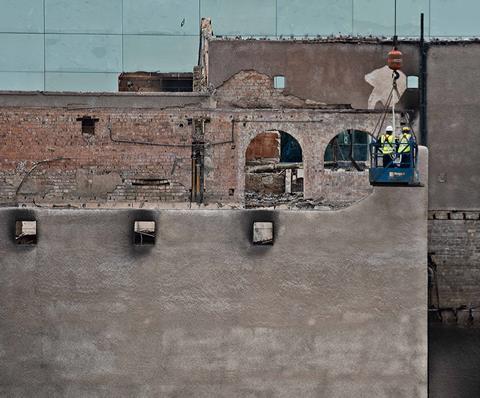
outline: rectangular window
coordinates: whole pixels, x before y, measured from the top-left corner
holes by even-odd
[[[36,221],[29,221],[17,220],[15,227],[15,242],[18,244],[25,245],[32,244],[32,245],[37,243],[37,228]]]
[[[273,245],[273,222],[253,222],[253,244],[258,245]]]
[[[82,134],[90,135],[94,135],[95,131],[95,123],[99,121],[99,119],[97,118],[93,118],[89,116],[84,116],[80,118],[76,118],[78,119],[76,120],[81,122]]]
[[[137,245],[155,245],[156,229],[156,225],[155,221],[134,221],[134,243]]]
[[[418,89],[419,87],[419,80],[418,76],[413,76],[407,76],[407,89]]]
[[[286,84],[285,77],[283,76],[274,76],[274,88],[277,89],[284,89],[285,87],[285,82]]]

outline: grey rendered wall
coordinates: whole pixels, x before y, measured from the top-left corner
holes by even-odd
[[[285,93],[330,104],[351,104],[354,108],[367,109],[369,97],[374,89],[365,79],[367,74],[386,66],[386,56],[392,48],[391,44],[347,42],[347,43],[306,42],[251,40],[213,40],[209,46],[209,82],[216,88],[238,72],[251,69],[271,76],[280,75],[285,76],[286,82]],[[419,55],[418,44],[401,43],[398,48],[404,53],[404,66],[402,70],[406,75],[418,75]],[[402,104],[409,109],[415,109],[418,105],[418,90],[407,90],[402,97]],[[391,76],[387,71],[387,79]],[[387,97],[389,91],[387,86]]]
[[[35,210],[7,208],[0,210],[0,354],[0,395],[16,397],[160,397],[386,397],[426,397],[427,324],[426,319],[426,236],[427,186],[418,188],[382,187],[357,205],[341,211],[323,212],[257,211],[141,211]],[[157,220],[158,238],[154,247],[133,247],[131,228],[136,219]],[[38,221],[38,245],[30,247],[14,245],[14,219],[32,217]],[[275,229],[274,246],[253,246],[250,241],[253,221],[274,221]],[[421,166],[425,171],[427,154],[422,152]]]
[[[430,159],[430,190],[429,195],[430,209],[467,210],[478,210],[480,206],[480,159],[479,155],[480,141],[479,129],[480,121],[480,71],[477,66],[480,58],[480,43],[471,43],[460,45],[437,45],[430,47],[428,55],[428,120]]]

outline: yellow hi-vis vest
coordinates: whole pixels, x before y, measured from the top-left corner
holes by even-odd
[[[411,149],[411,146],[409,145],[411,138],[411,134],[409,134],[403,133],[399,141],[399,148],[398,152],[401,153],[410,153]]]
[[[383,133],[380,137],[381,146],[381,150],[383,154],[390,154],[394,152],[395,144],[395,139],[393,134],[388,135],[384,134]]]

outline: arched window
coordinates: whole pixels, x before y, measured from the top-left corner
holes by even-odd
[[[369,160],[369,145],[371,141],[371,136],[369,133],[362,131],[350,129],[342,132],[335,136],[329,143],[325,151],[324,158],[324,168],[329,169],[342,169],[354,171],[361,171],[368,168]]]

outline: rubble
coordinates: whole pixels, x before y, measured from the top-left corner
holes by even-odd
[[[312,210],[317,210],[324,211],[335,210],[347,207],[356,201],[328,201],[322,197],[314,199],[308,198],[304,198],[302,193],[297,192],[288,194],[286,193],[279,194],[269,193],[261,194],[253,192],[245,192],[245,208],[276,208],[289,209]]]

